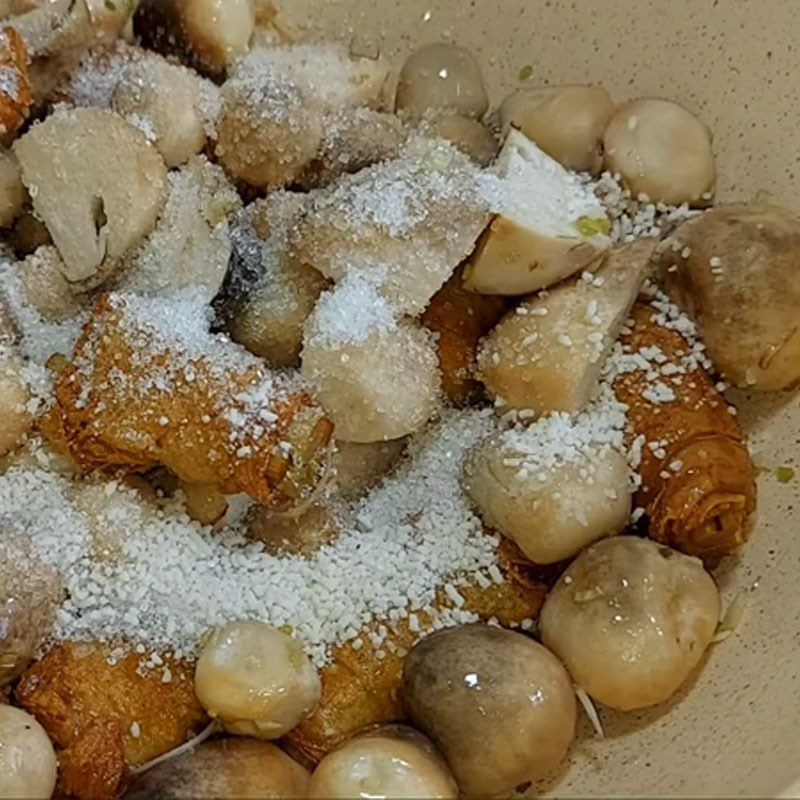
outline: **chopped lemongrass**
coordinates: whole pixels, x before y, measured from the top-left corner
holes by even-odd
[[[712,644],[721,642],[728,638],[737,628],[741,622],[748,604],[747,597],[743,590],[737,594],[729,605],[717,627],[716,633],[711,641]]]
[[[600,718],[595,706],[590,697],[582,687],[575,685],[575,693],[594,729],[597,738],[604,738],[604,732]]]
[[[777,468],[776,471],[776,476],[777,480],[781,483],[788,483],[792,481],[795,476],[795,472],[793,468],[784,465]]]
[[[589,236],[602,235],[607,236],[611,230],[611,221],[606,217],[596,217],[580,216],[574,225],[581,235],[589,237]]]

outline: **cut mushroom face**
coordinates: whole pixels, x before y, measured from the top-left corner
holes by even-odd
[[[544,288],[586,268],[611,245],[607,234],[611,227],[605,211],[591,190],[517,130],[511,129],[498,159],[497,169],[499,180],[492,202],[495,218],[481,238],[465,272],[465,287],[480,293],[503,295],[522,295]]]
[[[165,202],[167,175],[163,159],[139,131],[113,112],[95,109],[66,109],[58,111],[27,132],[15,145],[23,182],[31,195],[35,211],[44,221],[64,261],[66,280],[82,288],[89,288],[99,284],[112,272],[126,252],[141,241],[153,228]]]
[[[25,41],[29,55],[38,61],[49,57],[63,58],[70,56],[80,56],[81,52],[90,47],[114,40],[130,16],[132,5],[121,0],[110,2],[106,0],[50,0],[37,3],[28,12],[14,18],[13,24]]]
[[[610,250],[603,265],[591,279],[574,279],[526,300],[504,318],[485,339],[478,360],[478,374],[490,393],[501,398],[512,408],[532,411],[537,416],[554,411],[577,412],[586,406],[597,387],[603,365],[635,300],[647,274],[653,243],[644,240]]]
[[[660,278],[666,290],[676,303],[688,311],[697,324],[715,367],[733,384],[744,389],[775,391],[789,388],[800,382],[800,282],[797,277],[800,260],[800,220],[797,215],[778,206],[762,203],[718,206],[681,225],[659,250]]]
[[[341,440],[360,443],[394,440],[422,429],[436,410],[439,390],[438,361],[429,333],[412,322],[395,320],[395,311],[380,295],[369,279],[353,272],[333,290],[322,296],[307,324],[302,359],[302,373],[316,392],[320,402],[336,426],[337,436]],[[358,307],[372,307],[372,313],[359,320],[351,318],[353,303]]]
[[[134,31],[144,46],[167,55],[180,54],[187,63],[206,74],[219,77],[237,58],[248,50],[255,25],[255,12],[252,0],[141,0],[134,15]]]
[[[169,173],[169,194],[163,213],[154,230],[142,245],[127,258],[119,286],[127,290],[148,294],[189,287],[196,289],[209,302],[217,293],[225,276],[232,250],[227,217],[241,206],[240,198],[219,166],[208,162],[203,156],[197,156],[179,170]]]

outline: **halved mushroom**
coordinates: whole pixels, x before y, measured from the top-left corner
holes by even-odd
[[[121,285],[128,290],[149,294],[193,286],[201,291],[204,298],[209,301],[216,295],[225,277],[232,249],[227,217],[241,206],[241,200],[220,167],[210,163],[202,156],[196,156],[180,169],[169,174],[169,195],[162,215],[152,233],[139,248],[126,259]]]
[[[25,302],[45,320],[56,322],[74,316],[82,310],[81,296],[75,293],[64,276],[64,264],[56,248],[45,244],[16,265],[16,270]]]
[[[588,186],[547,155],[519,131],[511,129],[498,159],[498,181],[490,199],[492,209],[497,215],[483,236],[465,272],[466,288],[485,294],[522,295],[544,288],[588,267],[610,246],[610,222],[603,207]]]
[[[141,0],[134,14],[134,32],[145,47],[167,55],[179,54],[190,65],[206,75],[221,77],[237,57],[248,51],[255,24],[255,13],[252,0]]]
[[[642,240],[611,250],[595,277],[580,278],[567,282],[527,299],[505,317],[486,338],[478,358],[479,376],[493,396],[501,398],[513,408],[531,410],[538,416],[552,411],[577,412],[586,406],[597,386],[603,365],[612,347],[645,279],[654,245],[651,241]]]
[[[517,128],[550,156],[569,169],[598,173],[602,165],[602,139],[607,124],[614,112],[615,106],[608,92],[603,87],[571,85],[541,87],[519,90],[505,99],[499,109],[500,122],[505,132],[510,127]]]
[[[38,3],[26,13],[14,18],[13,25],[25,41],[29,56],[35,59],[79,54],[89,47],[114,40],[130,16],[132,8],[130,2],[102,0],[50,0]]]
[[[45,0],[0,0],[0,19],[6,19],[24,14],[44,4]]]
[[[154,144],[163,157],[168,167],[174,167],[184,163],[201,151],[206,141],[206,130],[201,107],[202,80],[190,70],[157,58],[153,58],[131,63],[124,71],[113,94],[112,107],[121,115],[130,118],[138,118],[151,127]]]
[[[13,153],[4,149],[0,149],[0,227],[5,228],[10,226],[22,212],[27,198],[27,193],[21,181],[18,162]]]
[[[165,202],[167,177],[164,161],[142,133],[113,112],[96,109],[59,109],[42,123],[32,128],[14,144],[23,182],[31,195],[35,212],[45,223],[65,263],[65,279],[84,289],[98,285],[115,269],[123,255],[142,240],[153,228]]]

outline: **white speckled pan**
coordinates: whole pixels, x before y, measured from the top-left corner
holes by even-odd
[[[287,17],[308,34],[349,39],[354,33],[376,40],[386,53],[405,53],[423,43],[447,38],[470,47],[481,57],[495,105],[517,84],[521,68],[530,65],[533,75],[526,83],[602,82],[620,100],[645,94],[680,100],[713,128],[720,172],[720,194],[723,199],[748,199],[763,189],[788,205],[800,206],[800,105],[798,99],[800,0],[282,0]],[[728,602],[740,588],[748,589],[749,606],[738,632],[713,649],[697,681],[674,702],[648,713],[614,714],[602,709],[606,740],[595,740],[584,723],[566,769],[530,792],[590,796],[800,796],[800,398],[793,396],[736,397],[760,474],[757,528],[739,563],[728,565],[717,575]],[[786,485],[776,481],[775,467],[793,464],[799,477]]]

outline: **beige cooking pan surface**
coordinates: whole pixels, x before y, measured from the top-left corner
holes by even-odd
[[[685,103],[713,128],[720,170],[721,197],[749,199],[758,191],[769,191],[785,203],[797,206],[800,169],[800,105],[797,101],[800,21],[798,0],[455,0],[446,3],[425,0],[283,0],[287,17],[310,34],[376,41],[384,53],[405,52],[425,42],[448,39],[468,46],[481,57],[495,104],[519,82],[520,70],[533,73],[527,83],[601,82],[619,98],[658,94]],[[748,608],[738,631],[713,649],[700,678],[674,702],[655,711],[622,715],[601,711],[607,739],[596,740],[585,723],[568,769],[532,790],[561,795],[800,796],[800,514],[800,398],[796,395],[750,399],[736,395],[760,474],[757,532],[740,560],[718,574],[727,602],[740,590],[747,590]],[[777,480],[776,467],[793,465],[799,477],[784,484]]]

